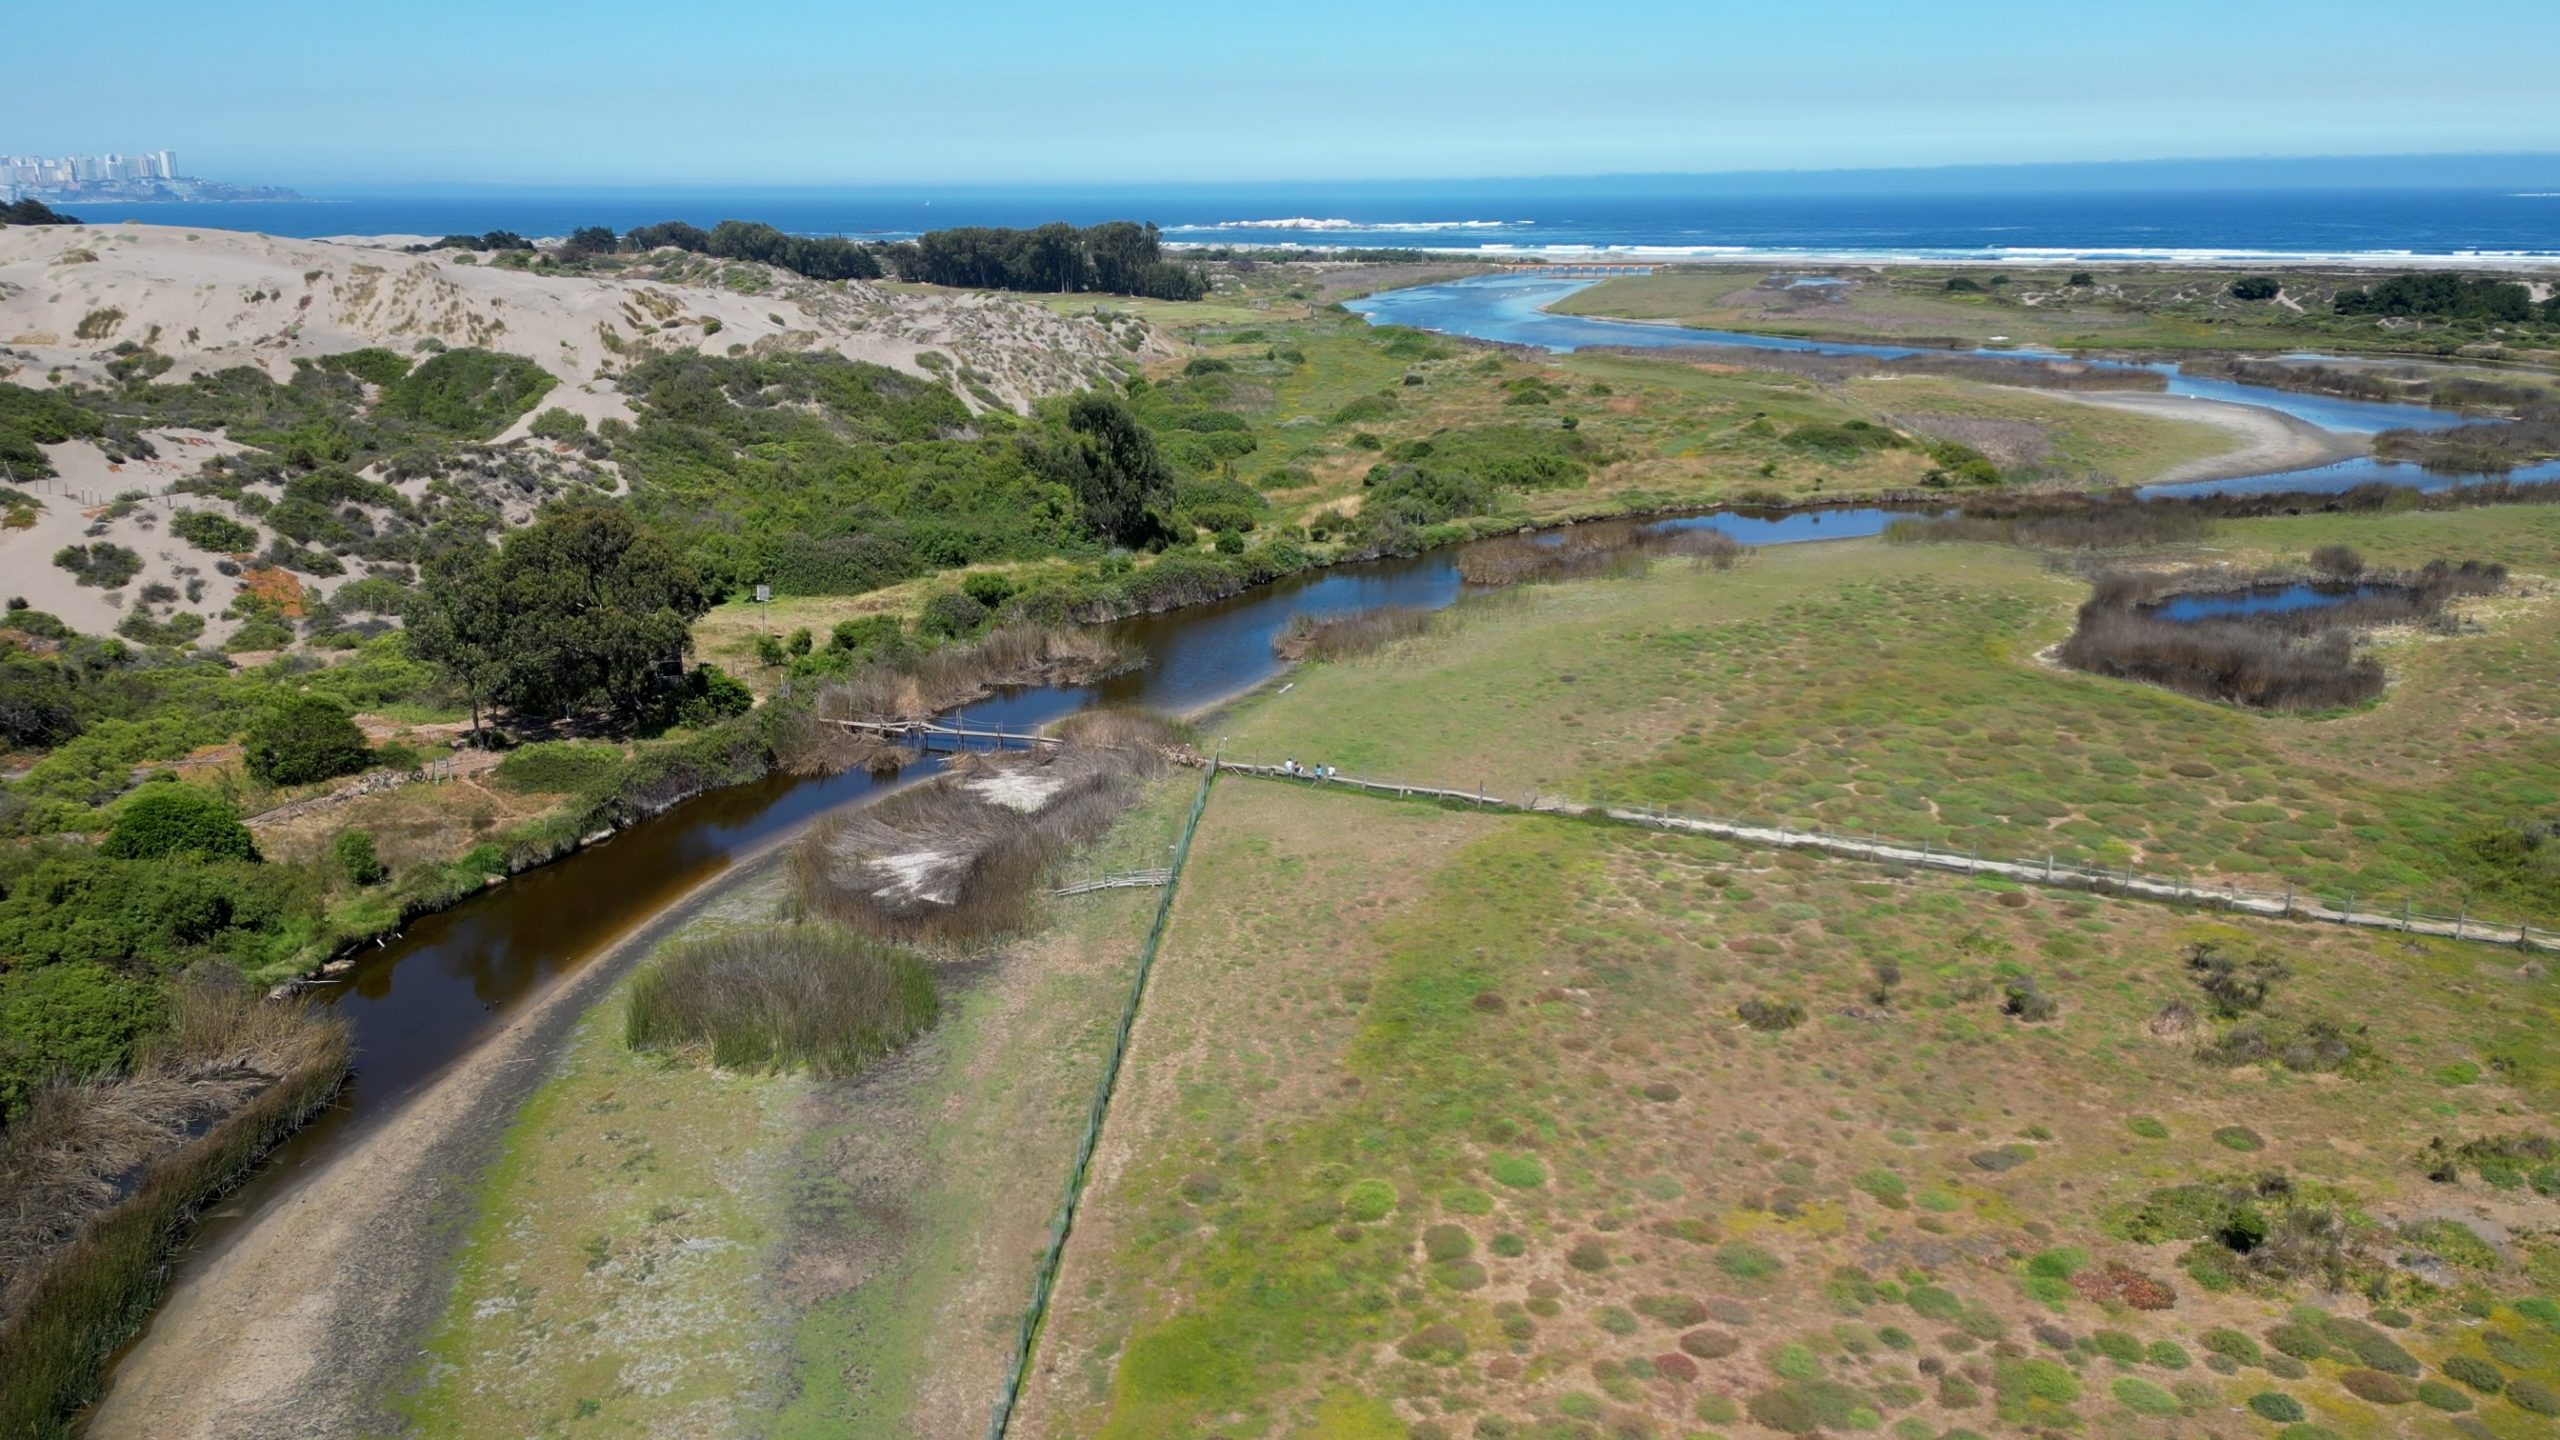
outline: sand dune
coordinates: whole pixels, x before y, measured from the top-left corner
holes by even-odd
[[[662,252],[656,261],[598,277],[546,276],[451,252],[417,255],[364,246],[143,225],[0,228],[0,378],[41,385],[50,374],[95,382],[118,343],[145,345],[176,360],[171,379],[247,363],[283,379],[294,359],[374,346],[413,351],[423,341],[482,346],[528,357],[564,379],[563,401],[585,393],[595,416],[619,413],[610,378],[635,360],[658,351],[827,350],[918,374],[974,372],[986,394],[968,393],[972,403],[1024,408],[1032,399],[1088,386],[1129,353],[1103,326],[1009,297],[958,293],[905,294],[862,282],[818,283],[765,267]]]

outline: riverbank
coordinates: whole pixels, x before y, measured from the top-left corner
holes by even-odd
[[[299,1181],[229,1243],[195,1263],[117,1366],[87,1425],[92,1437],[333,1437],[382,1429],[395,1419],[377,1406],[406,1372],[441,1299],[473,1191],[513,1117],[585,1011],[650,949],[730,892],[776,868],[784,835],[698,885],[595,952],[328,1165]]]
[[[2128,392],[2039,392],[2076,403],[2209,425],[2227,433],[2237,446],[2223,455],[2188,461],[2158,473],[2145,484],[2176,484],[2247,478],[2307,469],[2371,453],[2369,439],[2326,430],[2275,410],[2185,396]]]

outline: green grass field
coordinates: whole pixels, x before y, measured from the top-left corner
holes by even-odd
[[[2332,895],[2413,898],[2420,908],[2553,917],[2464,860],[2467,838],[2548,815],[2560,796],[2560,740],[2544,719],[2560,707],[2560,644],[2549,621],[2550,581],[2521,578],[2509,596],[2476,603],[2477,635],[2394,635],[2381,646],[2393,687],[2378,705],[2326,718],[2257,716],[2140,685],[2057,670],[2037,657],[2066,634],[2087,587],[2021,550],[1855,542],[1767,549],[1728,573],[1662,565],[1645,581],[1510,591],[1449,624],[1444,636],[1364,661],[1318,669],[1229,725],[1231,754],[1335,763],[1356,774],[1580,799],[1665,804],[1713,814],[1874,833],[2008,858],[2058,855],[2267,887],[2292,882]],[[2483,557],[2544,578],[2560,572],[2560,515],[2525,507],[2448,513],[2236,522],[2183,554],[2189,563],[2295,563],[2320,543],[2353,544],[2379,565]]]
[[[2195,351],[2366,350],[2380,353],[2477,354],[2509,359],[2552,359],[2554,343],[2548,327],[2499,332],[2475,324],[2398,326],[2331,313],[2338,290],[2371,283],[2372,275],[2287,270],[2283,299],[2253,302],[2232,298],[2228,286],[2246,271],[2176,267],[2090,270],[2090,285],[2070,286],[2071,271],[1885,268],[1841,271],[1856,283],[1844,300],[1766,286],[1767,269],[1675,266],[1642,276],[1613,279],[1567,297],[1554,307],[1561,313],[1671,321],[1690,326],[1841,340],[1869,339],[1969,346],[2006,343],[2074,350]],[[1969,292],[1946,289],[1958,277],[1981,287]]]
[[[2431,1181],[2429,1143],[2544,1137],[2560,1086],[2560,985],[2511,950],[2272,922],[1747,850],[1716,842],[1226,779],[1205,816],[1018,1433],[1041,1437],[1270,1436],[1433,1440],[1796,1434],[2432,1436],[2459,1413],[2492,1438],[2544,1434],[2560,1368],[2560,1261],[2539,1161],[2472,1160]],[[1308,668],[1221,723],[1229,753],[1337,764],[1355,773],[1865,820],[1954,843],[2027,829],[2260,877],[2262,865],[2459,892],[2445,828],[2550,810],[2559,776],[2546,589],[2474,614],[2481,631],[2392,645],[2393,690],[2369,711],[2317,720],[2257,717],[2037,665],[2084,590],[2019,551],[1848,543],[1767,551],[1727,574],[1662,565],[1647,577],[1503,592],[1372,658]],[[2481,553],[2546,574],[2560,556],[2556,517],[2511,511],[2228,524],[2186,558],[2254,562],[2345,541],[2381,562]],[[2215,964],[2268,979],[2263,993],[2217,1003],[2200,978]]]

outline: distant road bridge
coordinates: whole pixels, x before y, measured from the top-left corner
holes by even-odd
[[[1523,263],[1503,266],[1505,273],[1528,275],[1580,278],[1645,275],[1652,274],[1658,267],[1648,264],[1545,264]]]

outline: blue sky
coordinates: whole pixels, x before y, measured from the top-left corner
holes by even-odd
[[[2550,0],[2473,0],[2450,8],[2348,0],[2156,0],[2100,6],[1622,0],[1610,6],[1319,0],[1253,5],[976,0],[972,3],[444,0],[398,5],[130,0],[105,12],[64,5],[20,5],[4,24],[21,57],[0,100],[0,152],[175,148],[195,174],[283,183],[810,185],[1338,179],[1717,171],[2223,156],[2560,150],[2560,86],[2550,79]],[[1552,17],[1586,8],[1603,18],[1581,25]]]

